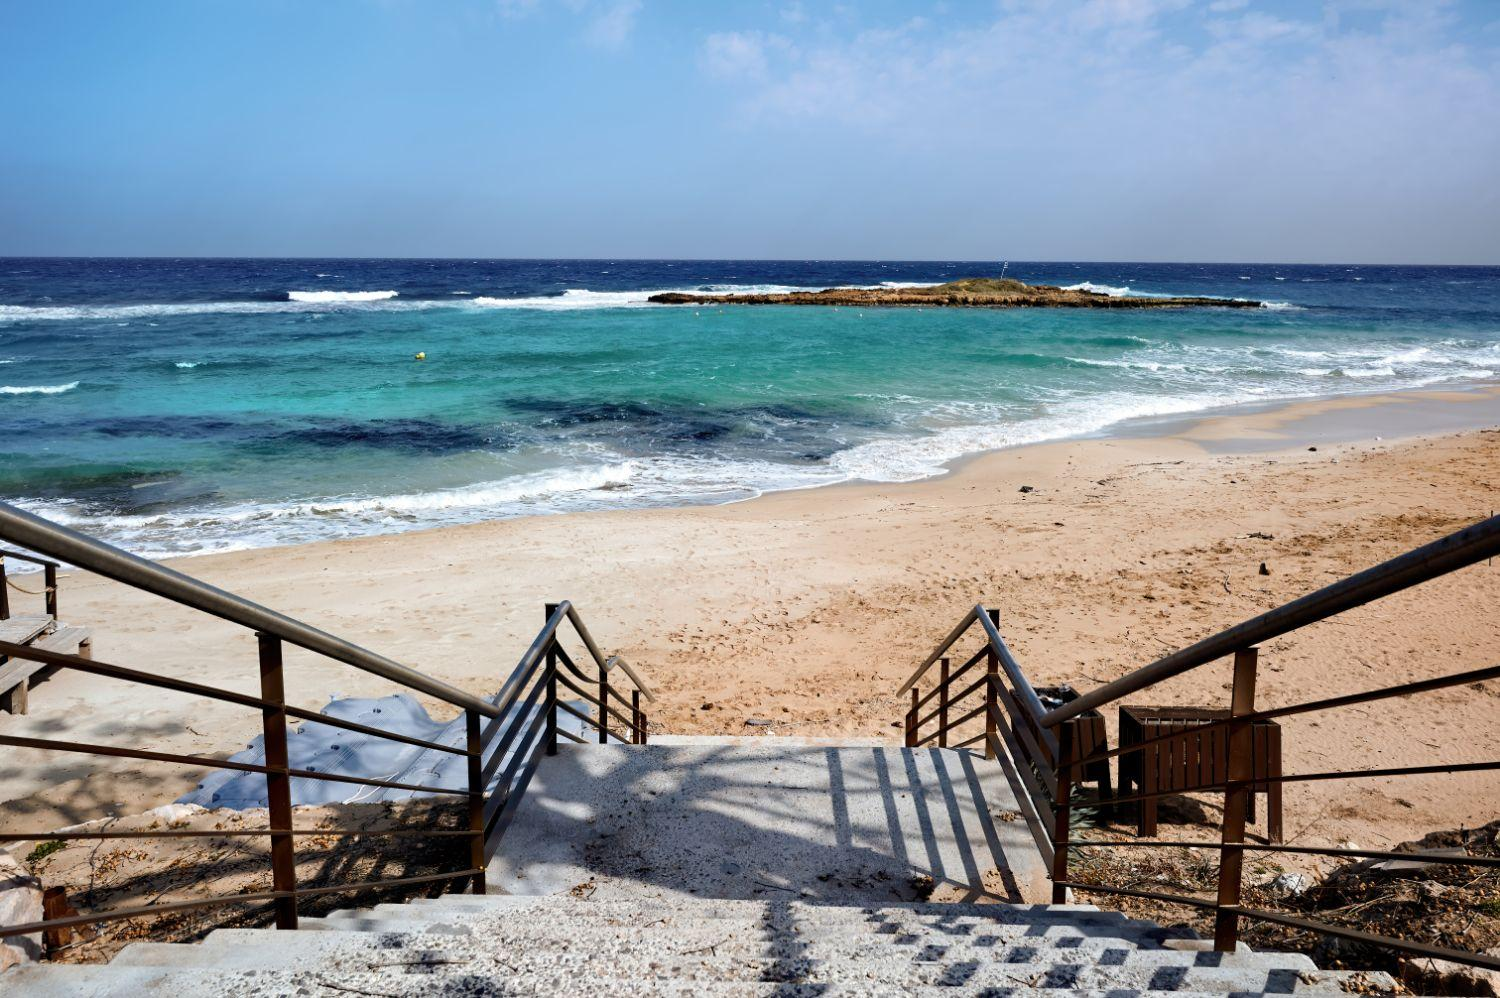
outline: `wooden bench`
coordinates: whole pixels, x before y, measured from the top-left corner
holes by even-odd
[[[60,624],[49,615],[26,615],[0,620],[0,640],[61,654],[75,654],[85,658],[91,657],[91,636],[88,628]],[[38,661],[0,656],[0,708],[12,714],[27,714],[29,707],[29,690],[32,676],[51,667]]]
[[[1222,727],[1147,746],[1133,752],[1121,752],[1119,768],[1119,784],[1121,797],[1165,791],[1191,792],[1224,783],[1227,778],[1229,728]],[[1268,779],[1282,775],[1281,728],[1272,720],[1252,722],[1252,780],[1266,781],[1252,784],[1248,808],[1248,820],[1255,823],[1255,794],[1266,793],[1268,808],[1268,840],[1277,843],[1282,841],[1282,784]],[[1228,710],[1206,708],[1125,706],[1119,707],[1119,734],[1121,750],[1161,736],[1187,731],[1230,718]],[[1139,802],[1138,835],[1151,838],[1157,831],[1157,797]]]

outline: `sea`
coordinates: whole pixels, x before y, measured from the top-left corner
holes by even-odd
[[[851,480],[902,482],[939,474],[955,459],[984,450],[1111,432],[1125,421],[1259,402],[1486,382],[1500,373],[1500,268],[1258,264],[661,260],[110,259],[0,258],[0,498],[150,557],[200,554],[569,511],[722,503]],[[715,293],[926,284],[1000,274],[1030,282],[1089,288],[1114,296],[1195,295],[1261,300],[1256,309],[1123,310],[879,308],[649,304],[649,294],[668,289]]]

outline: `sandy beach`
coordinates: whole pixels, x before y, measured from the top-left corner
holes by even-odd
[[[181,559],[175,567],[377,650],[474,693],[493,693],[542,623],[544,600],[573,599],[604,648],[624,654],[659,691],[651,721],[656,732],[900,738],[897,687],[969,606],[981,601],[1000,610],[1003,631],[1033,682],[1093,688],[1207,634],[1491,514],[1500,501],[1500,387],[1312,402],[1123,428],[1123,435],[1012,449],[970,458],[942,477],[901,485],[849,484],[712,507],[539,516],[372,538]],[[1493,664],[1500,656],[1500,567],[1480,565],[1263,647],[1260,703],[1283,704]],[[1500,686],[1491,684],[1286,721],[1287,771],[1364,759],[1373,767],[1486,759],[1500,731]],[[64,672],[35,687],[29,717],[0,716],[0,731],[180,752],[230,754],[260,731],[252,713]],[[94,627],[96,659],[252,692],[257,685],[253,635],[99,578],[66,574],[61,585],[62,617]],[[1484,774],[1289,787],[1286,838],[1300,844],[1352,841],[1368,849],[1491,818],[1500,778]],[[0,782],[0,828],[48,829],[108,813],[131,814],[175,799],[202,775],[179,768],[9,750]],[[388,683],[289,649],[288,698],[315,709],[332,696],[389,694]],[[1228,663],[1195,671],[1149,699],[1219,706],[1227,700]]]

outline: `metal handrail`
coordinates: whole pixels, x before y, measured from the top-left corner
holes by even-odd
[[[94,573],[268,635],[458,706],[494,718],[499,712],[495,705],[393,660],[239,596],[39,517],[0,501],[0,537]]]
[[[1039,721],[1046,713],[1046,709],[1004,641],[985,606],[978,603],[964,615],[960,622],[896,692],[897,697],[909,691],[934,663],[938,661],[977,620],[986,632],[987,643],[995,652],[1002,666],[1022,697],[1022,703]]]
[[[1361,572],[1211,636],[1045,713],[1040,722],[1047,728],[1228,655],[1237,650],[1261,644],[1283,634],[1500,554],[1500,515],[1492,517]]]
[[[60,563],[11,549],[0,548],[0,562],[9,558],[55,568],[61,567]]]

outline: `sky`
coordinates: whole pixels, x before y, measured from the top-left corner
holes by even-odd
[[[1455,263],[1500,263],[1500,0],[1005,0],[924,2],[769,0],[0,0],[0,255],[115,255],[949,259]]]

